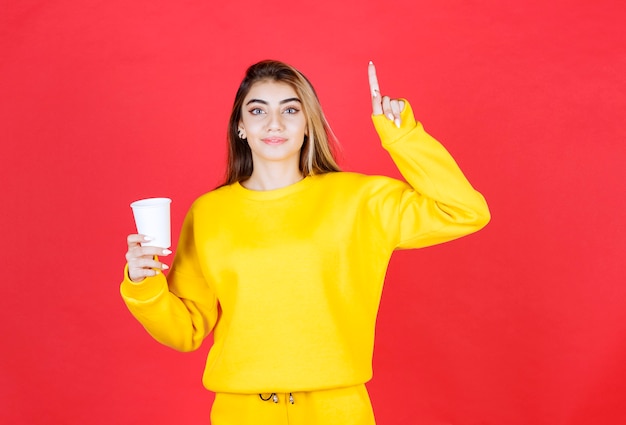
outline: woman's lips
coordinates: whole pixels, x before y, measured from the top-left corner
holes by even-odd
[[[261,139],[263,142],[269,145],[276,145],[284,143],[287,139],[286,138],[276,137],[269,137]]]

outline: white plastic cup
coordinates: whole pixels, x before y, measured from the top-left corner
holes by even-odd
[[[142,246],[154,246],[164,248],[171,248],[170,205],[172,201],[168,198],[148,198],[133,202],[131,205],[138,233],[152,238],[151,242],[142,243]]]

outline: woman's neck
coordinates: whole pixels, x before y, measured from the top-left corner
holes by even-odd
[[[288,167],[276,167],[278,166],[266,167],[255,165],[252,175],[246,180],[240,183],[247,189],[259,191],[264,191],[278,189],[292,185],[302,180],[304,176],[298,168]]]

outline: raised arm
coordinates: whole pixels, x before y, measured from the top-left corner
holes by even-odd
[[[371,61],[368,67],[369,84],[372,100],[372,119],[384,147],[389,153],[408,184],[391,183],[378,190],[376,198],[372,203],[381,219],[391,245],[396,248],[417,248],[449,241],[474,232],[485,226],[490,218],[489,210],[483,196],[473,188],[453,158],[444,147],[424,130],[422,124],[416,121],[409,102],[403,99],[392,99],[381,94],[375,67]]]

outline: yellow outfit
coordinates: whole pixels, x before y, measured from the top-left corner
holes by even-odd
[[[402,113],[402,125],[399,129],[382,115],[372,117],[382,142],[408,183],[385,177],[338,172],[309,176],[297,183],[277,190],[251,191],[237,183],[219,188],[200,197],[192,206],[184,222],[175,258],[167,278],[161,274],[137,284],[130,281],[126,273],[120,291],[131,312],[156,340],[177,350],[186,351],[197,349],[205,337],[214,329],[214,344],[209,353],[203,377],[205,388],[220,393],[256,395],[260,394],[310,392],[358,386],[370,380],[375,322],[387,264],[394,249],[417,248],[445,242],[479,230],[489,221],[489,212],[483,196],[473,189],[447,151],[417,123],[408,101]],[[218,394],[216,405],[217,411],[224,397]]]

